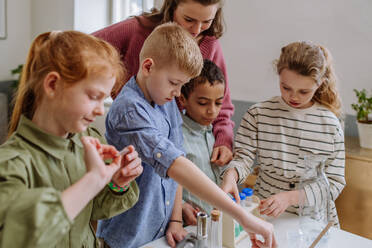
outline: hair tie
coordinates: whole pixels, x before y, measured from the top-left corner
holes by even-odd
[[[59,34],[63,32],[64,31],[57,30],[55,31],[51,31],[49,36],[50,36],[51,39],[53,39],[57,37],[58,35]]]

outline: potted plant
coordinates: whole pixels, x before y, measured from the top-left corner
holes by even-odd
[[[368,94],[367,90],[365,89],[359,91],[355,89],[354,90],[354,91],[358,100],[358,102],[354,104],[351,105],[353,109],[357,112],[357,123],[359,135],[360,146],[366,148],[372,149],[372,119],[370,115],[372,112],[372,94]]]
[[[11,86],[15,89],[17,88],[21,78],[23,66],[23,64],[19,64],[17,67],[11,70],[11,73],[13,77],[16,77],[16,80],[15,78],[13,85]]]

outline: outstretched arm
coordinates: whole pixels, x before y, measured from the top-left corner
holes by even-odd
[[[221,187],[226,193],[230,193],[234,195],[235,199],[239,202],[239,197],[237,185],[243,183],[248,176],[251,172],[253,163],[256,156],[257,148],[257,122],[255,116],[255,108],[248,110],[245,114],[242,119],[236,135],[235,146],[235,154],[233,159],[226,167],[222,173],[223,181]]]
[[[242,225],[249,234],[259,234],[263,236],[265,240],[265,247],[276,247],[276,244],[272,224],[266,222],[248,213],[240,206],[232,201],[229,196],[225,193],[214,183],[195,165],[185,157],[181,156],[174,161],[168,170],[167,174],[192,193],[207,202],[230,215]],[[251,237],[252,242],[258,242],[253,235]]]
[[[175,243],[178,242],[184,239],[187,233],[187,231],[183,228],[182,217],[182,192],[183,188],[179,185],[177,189],[175,200],[170,222],[169,221],[168,228],[166,234],[167,241],[170,246],[173,247],[177,244]]]

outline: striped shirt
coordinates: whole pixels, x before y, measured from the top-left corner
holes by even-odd
[[[279,95],[267,101],[253,105],[246,113],[242,120],[235,139],[235,152],[234,159],[229,163],[228,168],[236,168],[239,176],[239,183],[242,183],[251,172],[255,159],[260,172],[255,187],[255,194],[261,198],[265,199],[282,191],[295,190],[299,188],[299,183],[305,172],[304,156],[309,155],[321,156],[326,159],[325,166],[325,172],[330,184],[330,196],[331,219],[338,225],[337,213],[334,202],[345,186],[344,168],[345,162],[344,137],[341,125],[337,117],[328,109],[317,103],[306,109],[296,109],[287,105]],[[307,202],[310,206],[315,205],[322,192],[320,188],[314,185],[309,185],[305,190]],[[298,206],[291,206],[285,211],[298,214]]]
[[[210,160],[212,153],[215,140],[214,136],[212,132],[212,125],[206,126],[201,125],[185,115],[182,115],[183,121],[182,127],[184,140],[184,148],[186,153],[186,157],[195,164],[214,182],[219,185],[220,181],[219,176],[220,172],[220,167],[214,164],[211,164]],[[209,214],[213,208],[211,205],[192,194],[184,188],[183,191],[183,200],[200,209],[205,211]]]

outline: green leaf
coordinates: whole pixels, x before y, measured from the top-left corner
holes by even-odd
[[[357,119],[360,121],[368,121],[368,116],[371,112],[372,114],[372,94],[369,94],[366,89],[363,89],[359,91],[357,89],[353,89],[357,98],[357,103],[355,103],[351,104],[351,106],[357,113]]]
[[[15,68],[11,70],[11,75],[17,75],[18,73],[18,76],[17,81],[16,79],[12,85],[13,88],[17,88],[19,84],[21,77],[23,68],[23,64],[21,64],[19,65]]]

